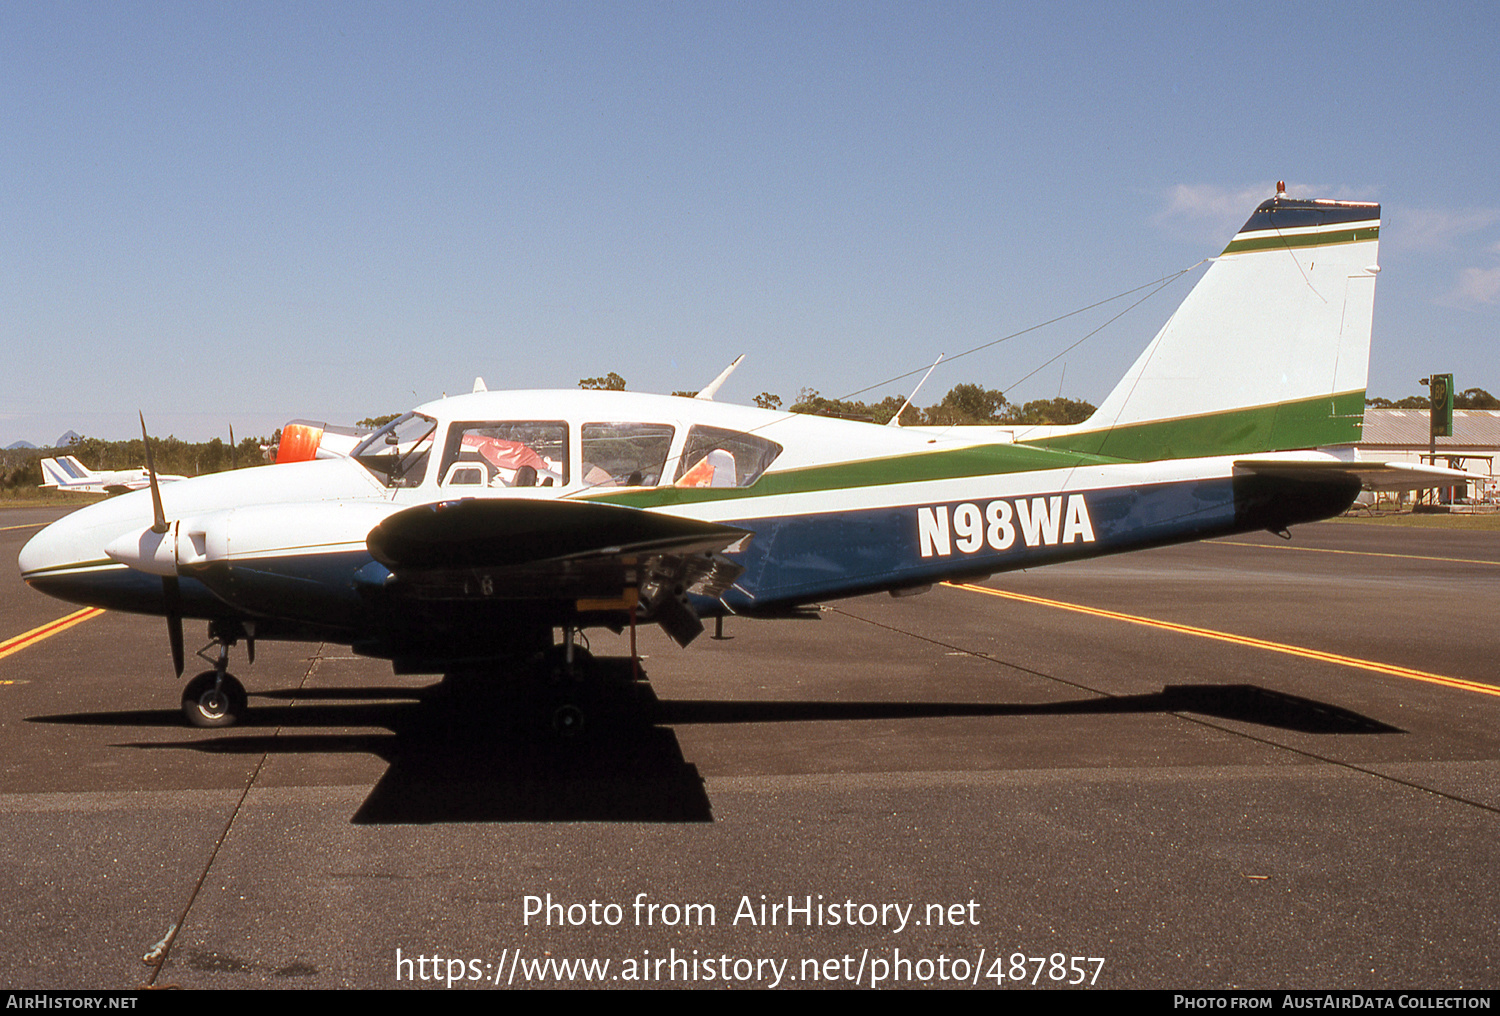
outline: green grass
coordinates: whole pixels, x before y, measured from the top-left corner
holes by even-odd
[[[50,489],[43,489],[39,487],[21,487],[14,489],[0,489],[0,507],[81,507],[103,500],[110,495],[94,494],[65,493]]]
[[[1345,516],[1330,521],[1351,524],[1380,525],[1417,528],[1440,529],[1454,531],[1500,531],[1500,514],[1431,514],[1393,513],[1387,514]]]

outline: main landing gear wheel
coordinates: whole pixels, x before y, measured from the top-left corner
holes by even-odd
[[[547,684],[547,696],[554,704],[549,723],[554,734],[565,739],[577,738],[584,733],[588,718],[588,708],[596,697],[597,672],[594,659],[589,649],[573,640],[572,629],[564,631],[564,642],[550,646],[541,655],[542,675]]]
[[[220,681],[217,671],[206,671],[193,679],[183,688],[182,707],[185,718],[190,725],[202,728],[219,728],[231,726],[244,716],[248,707],[247,695],[241,683],[232,675],[225,673]]]
[[[576,737],[583,733],[586,721],[586,714],[580,706],[572,702],[565,702],[557,707],[552,716],[552,728],[555,734],[564,738],[571,738]]]

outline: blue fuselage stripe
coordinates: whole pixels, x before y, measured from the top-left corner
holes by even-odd
[[[954,576],[992,573],[1234,532],[1236,514],[1231,480],[1224,478],[1152,486],[960,502],[729,522],[757,534],[736,560],[747,568],[725,600],[732,607],[764,606],[780,602],[804,602],[866,590],[941,581]],[[918,511],[942,517],[947,545],[930,546],[924,558]],[[1070,533],[1066,515],[1072,498],[1082,499],[1089,527],[1085,531],[1075,522]],[[1025,528],[1020,515],[1045,511],[1048,524]],[[997,501],[1006,503],[1004,510],[990,510]],[[960,526],[969,538],[960,539]]]
[[[1000,572],[1243,531],[1257,526],[1237,512],[1235,481],[1226,477],[1073,492],[1002,497],[725,521],[755,535],[732,559],[746,569],[718,604],[699,602],[703,612],[762,610],[869,592]],[[374,561],[367,551],[277,556],[216,565],[180,582],[183,616],[268,618],[347,635],[350,642],[388,634],[364,629],[386,625],[383,610],[371,611],[355,575]],[[130,568],[102,568],[29,579],[39,590],[77,602],[142,613],[163,613],[161,579]],[[495,605],[503,613],[521,609],[521,600]],[[402,612],[400,592],[385,607]]]

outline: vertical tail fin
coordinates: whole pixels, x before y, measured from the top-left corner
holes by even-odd
[[[46,488],[64,488],[89,483],[96,475],[73,456],[64,456],[60,458],[42,458],[39,463],[44,482],[39,486]]]
[[[1289,199],[1280,193],[1257,209],[1089,421],[1072,432],[1038,442],[1128,460],[1239,454],[1355,442],[1361,435],[1376,273],[1380,207],[1376,204]]]
[[[74,456],[65,456],[60,461],[61,467],[73,481],[91,481],[96,479],[99,475],[84,465]]]
[[[62,482],[60,469],[56,459],[52,458],[42,458],[39,463],[43,478],[43,482],[39,485],[43,487],[57,487]]]

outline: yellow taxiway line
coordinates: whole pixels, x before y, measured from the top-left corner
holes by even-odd
[[[104,609],[89,607],[77,611],[0,643],[0,658],[4,658],[44,639],[104,613]]]
[[[1276,652],[1408,679],[1500,697],[1499,687],[1393,665],[1239,635],[1042,598],[1009,591],[962,583],[947,583],[953,588],[1120,621]]]
[[[1500,567],[1500,561],[1406,554],[1345,550],[1225,540],[1213,540],[1213,544],[1218,545],[1320,553],[1364,556],[1450,563],[1476,564]]]

